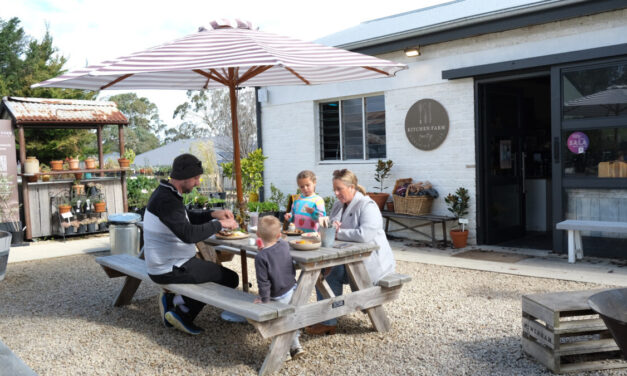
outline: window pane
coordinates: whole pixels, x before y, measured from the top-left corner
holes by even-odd
[[[342,108],[343,147],[344,157],[343,159],[363,159],[363,139],[364,141],[363,131],[362,98],[346,100],[341,102]]]
[[[367,152],[367,159],[382,159],[386,158],[385,118],[385,110],[384,95],[379,96],[365,98],[366,108]]]
[[[340,127],[339,120],[339,102],[320,103],[320,116],[321,126],[320,130],[321,150],[321,160],[340,160],[340,135],[339,131]]]
[[[627,116],[627,63],[623,62],[610,66],[581,70],[564,73],[562,81],[562,87],[564,100],[562,111],[564,119],[571,119],[599,117]]]
[[[627,178],[627,127],[616,127],[614,128],[607,128],[590,130],[574,131],[563,131],[562,134],[563,145],[565,145],[563,152],[564,156],[564,176],[595,176],[607,178],[618,177]]]

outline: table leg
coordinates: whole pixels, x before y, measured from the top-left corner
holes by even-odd
[[[386,219],[385,232],[387,233],[389,229],[389,221],[390,221],[389,217],[386,217]]]
[[[131,301],[141,282],[141,280],[133,277],[127,276],[125,280],[124,284],[115,300],[113,306],[118,307],[130,304]]]
[[[447,235],[446,226],[446,222],[444,219],[442,222],[443,239],[444,243],[443,246],[446,247],[447,245]]]
[[[345,265],[349,276],[355,287],[359,290],[367,288],[372,286],[372,282],[369,276],[363,261],[358,262]],[[376,306],[366,310],[375,329],[380,332],[390,331],[390,323],[383,306]]]
[[[277,372],[281,367],[287,353],[288,353],[292,338],[296,334],[296,330],[275,336],[272,341],[269,351],[265,358],[258,375],[265,375]],[[307,303],[320,274],[320,270],[310,270],[301,272],[296,290],[295,290],[290,303],[297,306],[303,305]]]
[[[242,276],[242,288],[244,292],[248,292],[249,290],[248,274],[247,265],[247,257],[246,250],[242,249],[240,251],[241,260]]]
[[[574,231],[572,230],[568,230],[568,262],[571,263],[575,263],[576,259],[575,250],[575,243],[574,245],[575,240]]]
[[[581,231],[577,230],[578,231],[574,231],[574,236],[575,248],[576,258],[578,259],[582,259],[583,257],[583,251],[581,235]]]
[[[435,223],[433,222],[430,223],[431,230],[432,248],[436,248],[437,246],[437,244],[435,234]]]

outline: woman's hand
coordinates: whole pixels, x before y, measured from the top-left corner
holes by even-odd
[[[292,216],[291,212],[289,212],[285,214],[284,217],[285,220],[288,221],[290,220]]]
[[[336,220],[333,223],[333,225],[336,229],[336,233],[340,231],[339,230],[341,226],[341,222]]]

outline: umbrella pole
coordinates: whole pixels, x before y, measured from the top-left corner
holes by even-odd
[[[237,197],[238,204],[243,220],[243,213],[245,212],[243,194],[242,181],[240,157],[239,135],[239,131],[237,115],[237,101],[235,84],[231,83],[229,86],[230,102],[231,108],[232,130],[234,152],[233,163],[233,167],[235,174]]]

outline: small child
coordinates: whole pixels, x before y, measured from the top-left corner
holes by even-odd
[[[294,223],[296,228],[304,232],[315,232],[318,228],[318,218],[326,216],[324,199],[315,193],[316,177],[312,171],[304,170],[297,175],[297,184],[301,192],[300,196],[292,204],[291,212],[285,214],[285,220]]]
[[[269,216],[265,216],[259,219],[257,232],[258,240],[257,244],[259,251],[255,258],[255,265],[259,294],[261,296],[255,299],[255,303],[266,303],[272,300],[284,303],[289,304],[293,293],[296,288],[295,269],[289,249],[289,244],[281,239],[281,222],[275,217]],[[291,358],[295,359],[301,356],[304,352],[299,342],[299,332],[297,332],[292,340],[290,351]]]

